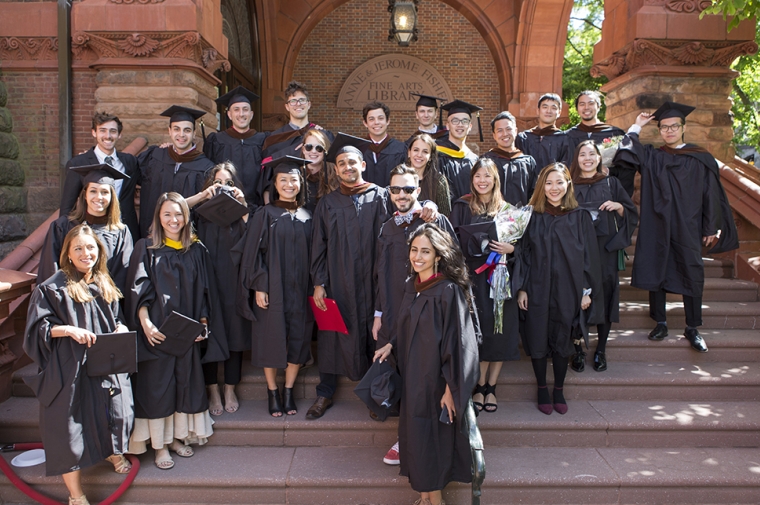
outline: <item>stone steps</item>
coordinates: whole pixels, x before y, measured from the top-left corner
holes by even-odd
[[[703,258],[704,266],[704,274],[705,278],[721,278],[732,279],[734,274],[733,269],[734,265],[732,260],[720,258]],[[631,275],[634,256],[633,245],[631,248],[627,249],[629,256],[626,260],[626,270],[620,272],[620,277],[630,277]]]
[[[705,285],[703,293],[703,302],[714,301],[751,302],[758,302],[758,285],[752,282],[718,277],[709,277],[705,279]],[[621,301],[639,301],[648,302],[649,291],[647,291],[635,288],[630,285],[631,277],[620,277],[620,297]],[[682,301],[681,295],[675,294],[667,294],[667,300],[671,302],[678,302]]]
[[[538,504],[631,504],[635,503],[702,504],[756,504],[760,486],[760,467],[757,462],[757,450],[752,448],[525,448],[495,447],[486,451],[487,474],[481,503],[492,505],[523,503]],[[197,449],[195,456],[188,459],[176,458],[176,466],[170,471],[159,471],[152,463],[152,455],[142,455],[140,475],[119,502],[125,505],[152,503],[176,504],[180,503],[330,505],[357,504],[395,505],[413,502],[417,497],[397,468],[382,464],[383,449],[372,447],[250,447],[206,446]],[[124,478],[112,472],[110,464],[102,463],[83,472],[83,483],[92,504],[104,499]],[[59,477],[45,477],[42,466],[19,469],[18,474],[35,489],[64,501],[66,493]],[[465,504],[471,502],[469,485],[450,484],[443,493],[448,504]],[[0,489],[5,503],[30,503],[29,499],[10,486],[4,476],[0,476]],[[2,454],[8,460],[12,454]]]

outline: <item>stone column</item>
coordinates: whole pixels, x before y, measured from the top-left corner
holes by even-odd
[[[636,9],[621,0],[607,0],[605,4],[605,18],[601,40],[595,48],[594,62],[591,73],[594,77],[605,76],[611,80],[601,88],[606,94],[606,121],[627,130],[641,111],[652,111],[665,101],[678,101],[698,108],[687,119],[686,141],[701,145],[718,158],[727,162],[733,159],[734,151],[731,142],[733,136],[730,93],[736,73],[729,67],[738,56],[756,53],[754,20],[744,22],[731,32],[727,33],[726,22],[719,16],[707,16],[700,21],[699,12],[710,2],[702,0],[644,0]],[[642,131],[642,141],[657,142],[660,136],[653,126]]]

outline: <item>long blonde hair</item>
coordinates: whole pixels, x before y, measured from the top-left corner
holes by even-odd
[[[160,216],[162,205],[168,201],[176,203],[180,206],[185,224],[180,232],[180,240],[183,250],[187,250],[197,239],[193,229],[193,225],[190,219],[190,214],[188,206],[184,198],[179,193],[173,192],[164,193],[158,198],[155,209],[150,236],[152,244],[149,248],[156,249],[163,247],[166,236],[160,220]]]
[[[111,231],[124,229],[125,227],[121,220],[120,204],[114,187],[108,184],[111,196],[110,203],[106,210],[106,215],[107,219],[106,228]],[[86,199],[87,190],[91,184],[98,184],[90,182],[85,185],[81,191],[74,208],[68,216],[69,221],[80,223],[84,221],[88,209]]]
[[[470,174],[470,184],[471,198],[469,203],[470,209],[473,215],[485,215],[491,217],[495,216],[504,206],[504,200],[501,191],[501,184],[498,169],[495,163],[490,158],[479,158],[472,168]],[[474,182],[475,174],[482,167],[493,177],[494,185],[490,192],[490,200],[486,203],[481,201],[481,196],[476,190]]]
[[[77,303],[91,302],[94,298],[85,280],[85,275],[78,271],[70,260],[69,249],[72,241],[79,236],[88,236],[94,239],[98,249],[98,258],[91,270],[93,283],[97,285],[104,300],[109,303],[121,299],[123,295],[114,283],[108,271],[107,264],[107,250],[90,226],[86,224],[80,224],[71,229],[65,237],[59,259],[60,268],[67,277],[66,287],[70,297]]]
[[[567,211],[572,210],[578,207],[577,201],[574,195],[574,187],[570,173],[566,166],[561,163],[555,162],[543,168],[537,179],[534,192],[529,203],[533,207],[535,212],[544,213],[546,209],[547,200],[545,190],[546,182],[550,173],[556,172],[562,175],[566,180],[568,187],[567,191],[561,202],[560,207],[562,211]]]

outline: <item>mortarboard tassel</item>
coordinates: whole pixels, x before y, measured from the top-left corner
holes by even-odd
[[[481,124],[480,112],[477,113],[477,118],[479,133],[480,142],[483,142],[484,140],[482,131]]]

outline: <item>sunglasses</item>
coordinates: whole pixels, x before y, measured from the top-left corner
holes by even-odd
[[[414,193],[418,188],[414,186],[390,186],[389,189],[390,192],[395,195],[399,194],[402,190],[408,195],[410,195]]]
[[[214,186],[215,185],[224,185],[230,187],[234,187],[235,185],[234,181],[232,180],[223,181],[218,179],[213,181]]]
[[[310,152],[314,149],[319,153],[321,153],[325,152],[325,148],[320,145],[306,144],[303,147],[305,151]]]

